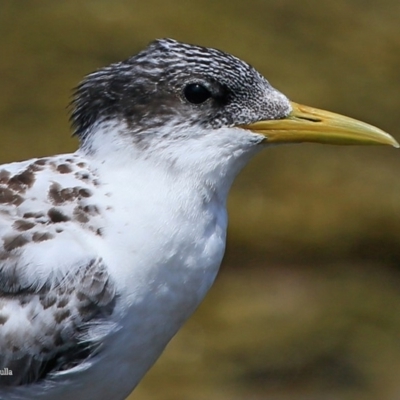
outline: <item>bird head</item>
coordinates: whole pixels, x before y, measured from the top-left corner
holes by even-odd
[[[86,147],[90,148],[94,136],[101,126],[121,127],[120,132],[125,132],[123,144],[151,148],[178,146],[187,141],[198,142],[203,138],[208,144],[211,140],[218,146],[225,146],[228,140],[240,142],[240,146],[250,148],[264,144],[311,142],[331,144],[386,144],[398,147],[397,143],[390,135],[371,125],[340,115],[291,102],[287,97],[272,87],[266,79],[249,64],[231,55],[218,50],[181,43],[171,39],[153,41],[147,48],[127,60],[113,64],[88,75],[76,90],[73,104],[72,121],[76,134]]]

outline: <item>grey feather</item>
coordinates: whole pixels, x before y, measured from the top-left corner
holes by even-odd
[[[4,268],[0,270],[0,282],[2,282],[0,292],[0,332],[8,332],[0,337],[0,369],[6,368],[13,371],[13,375],[0,376],[0,386],[20,385],[35,382],[44,378],[51,373],[72,368],[89,357],[95,351],[97,342],[91,342],[89,331],[100,320],[107,318],[112,314],[117,298],[114,284],[108,275],[106,267],[101,259],[94,259],[84,265],[78,265],[57,281],[47,281],[43,286],[19,287],[15,285],[10,285],[10,290],[6,289],[6,282],[10,282],[10,276],[13,282],[19,282],[18,268],[11,266],[12,274]],[[25,327],[7,327],[8,316],[1,313],[6,303],[12,302],[15,313],[23,313],[32,325],[22,335],[14,331]]]

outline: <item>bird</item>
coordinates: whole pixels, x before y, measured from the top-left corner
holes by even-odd
[[[306,142],[329,144],[378,144],[400,146],[390,135],[371,125],[337,114],[294,103],[276,89],[249,64],[221,50],[183,43],[172,39],[157,39],[131,58],[99,69],[85,77],[75,90],[71,106],[71,124],[81,144],[75,153],[57,155],[0,165],[0,372],[0,400],[124,399],[129,395],[158,358],[168,343],[198,306],[214,282],[224,255],[228,219],[226,205],[229,190],[236,176],[255,154],[273,145]]]

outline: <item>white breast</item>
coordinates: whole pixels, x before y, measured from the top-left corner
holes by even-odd
[[[113,369],[121,391],[126,387],[126,396],[132,389],[132,383],[136,385],[159,356],[169,341],[198,306],[213,283],[224,254],[227,222],[225,201],[220,201],[217,196],[202,190],[195,190],[189,181],[185,184],[169,175],[156,170],[142,169],[137,168],[136,172],[114,171],[112,179],[107,180],[107,172],[102,178],[104,194],[114,207],[109,210],[103,236],[104,241],[99,251],[119,289],[120,297],[115,319],[120,328],[108,341],[103,349],[102,358],[110,368],[106,370],[93,366],[88,373],[88,380],[93,372],[98,379],[99,374],[108,374],[103,378],[108,382],[114,378],[109,376]],[[114,387],[113,398],[117,398]]]

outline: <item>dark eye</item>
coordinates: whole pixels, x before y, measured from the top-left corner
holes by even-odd
[[[211,94],[209,90],[202,85],[197,83],[192,83],[194,84],[189,84],[184,88],[183,93],[186,99],[191,103],[196,104],[200,104],[204,102],[209,98],[211,97]]]

